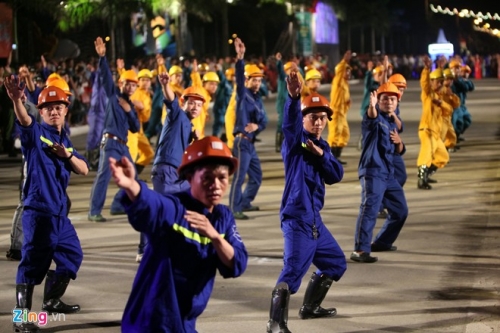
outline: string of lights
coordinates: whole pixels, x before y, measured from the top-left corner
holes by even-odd
[[[461,18],[474,18],[474,30],[484,32],[500,38],[500,29],[492,29],[489,23],[483,23],[483,21],[489,20],[493,20],[500,21],[500,16],[497,12],[492,15],[489,11],[485,15],[481,12],[474,13],[474,11],[467,9],[463,9],[459,10],[456,8],[450,9],[447,7],[443,9],[440,5],[436,6],[430,4],[430,8],[432,12],[436,13],[449,15],[454,16],[458,16]]]

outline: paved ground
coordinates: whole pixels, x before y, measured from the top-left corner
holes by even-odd
[[[468,104],[473,117],[473,123],[459,152],[452,154],[450,164],[434,176],[439,182],[432,191],[416,190],[416,159],[418,148],[417,126],[421,111],[418,82],[411,82],[401,108],[406,127],[403,137],[407,145],[406,163],[409,176],[405,189],[410,212],[407,222],[397,242],[398,252],[379,254],[379,262],[370,265],[349,262],[345,276],[332,287],[324,302],[325,306],[334,306],[339,310],[336,318],[302,321],[296,317],[309,275],[304,278],[302,288],[291,298],[289,328],[294,332],[450,332],[479,333],[500,332],[500,140],[500,82],[496,80],[476,81],[477,91],[470,94]],[[198,321],[198,331],[206,333],[231,332],[264,332],[268,315],[271,291],[282,266],[282,239],[279,227],[278,211],[283,187],[283,167],[280,155],[274,153],[274,130],[276,122],[274,99],[265,102],[271,121],[268,129],[260,135],[262,142],[257,144],[264,171],[264,181],[255,202],[262,210],[251,214],[252,219],[237,223],[250,255],[248,269],[241,278],[230,280],[217,278],[215,288],[207,309]],[[84,252],[84,260],[77,280],[71,283],[64,298],[69,303],[78,302],[82,308],[82,312],[50,321],[46,326],[45,332],[119,332],[121,316],[138,266],[134,261],[138,235],[122,217],[112,217],[108,223],[97,224],[86,221],[90,190],[95,172],[86,177],[73,177],[68,191],[73,203],[71,218],[78,232]],[[348,257],[352,250],[354,230],[360,199],[360,186],[357,177],[358,152],[355,147],[360,132],[358,107],[361,99],[362,85],[352,85],[353,108],[349,115],[351,130],[350,146],[344,150],[343,159],[347,160],[344,181],[328,188],[323,218]],[[11,219],[17,203],[18,192],[19,160],[0,156],[0,253],[8,250]],[[0,258],[0,333],[10,331],[14,299],[16,263]],[[43,287],[35,288],[34,310],[40,309]],[[117,188],[110,184],[105,214]],[[73,139],[77,147],[84,147],[84,135],[78,134]],[[73,133],[85,133],[84,127]],[[148,168],[143,177],[147,180]]]

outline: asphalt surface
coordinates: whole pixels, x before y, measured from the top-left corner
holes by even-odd
[[[397,252],[378,254],[379,262],[372,264],[359,264],[348,260],[348,268],[343,278],[332,286],[323,303],[325,307],[336,306],[339,315],[329,319],[299,320],[297,315],[313,266],[304,278],[300,291],[290,299],[289,327],[292,332],[342,332],[346,333],[379,332],[448,332],[481,333],[500,332],[500,80],[475,80],[476,91],[469,93],[468,106],[474,120],[458,152],[452,153],[449,165],[434,175],[438,182],[431,191],[418,190],[416,160],[419,147],[417,128],[421,112],[420,93],[417,81],[411,81],[400,108],[406,128],[402,136],[408,148],[405,157],[408,175],[405,190],[409,208],[409,216],[396,244]],[[233,332],[264,332],[269,313],[270,295],[282,266],[282,239],[278,215],[284,180],[281,156],[274,152],[274,136],[276,124],[274,97],[265,101],[270,120],[268,127],[261,135],[257,150],[262,161],[264,180],[254,204],[260,206],[261,211],[249,213],[251,220],[237,222],[250,256],[247,270],[241,278],[226,280],[218,276],[208,307],[198,321],[197,330],[204,333]],[[84,253],[84,260],[76,280],[71,282],[63,300],[70,304],[77,303],[83,308],[80,313],[50,319],[43,332],[120,332],[120,321],[138,265],[134,260],[139,237],[124,217],[109,216],[109,206],[117,188],[113,183],[109,186],[104,214],[110,221],[99,224],[86,221],[89,198],[95,171],[85,177],[73,175],[68,191],[73,203],[70,217],[79,235]],[[359,106],[361,102],[362,83],[351,85],[352,105],[348,118],[351,131],[350,145],[344,149],[342,157],[346,162],[344,181],[328,188],[322,217],[348,258],[354,246],[354,230],[360,202],[360,185],[356,174],[360,153],[356,148],[360,130]],[[11,220],[18,199],[19,159],[0,156],[0,299],[0,332],[11,332],[12,310],[15,304],[15,277],[18,262],[7,261],[3,255],[9,247]],[[85,145],[86,126],[73,130],[73,142],[81,151]],[[36,286],[33,302],[33,311],[41,310],[43,286]],[[148,181],[149,166],[140,177]],[[321,90],[329,96],[329,86],[324,86]],[[376,231],[384,221],[379,220]]]

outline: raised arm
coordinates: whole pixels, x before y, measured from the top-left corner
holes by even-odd
[[[6,89],[8,96],[12,100],[16,117],[21,125],[26,127],[31,125],[33,118],[29,116],[29,115],[21,99],[24,93],[24,86],[20,82],[17,76],[12,75],[5,78],[4,85]]]

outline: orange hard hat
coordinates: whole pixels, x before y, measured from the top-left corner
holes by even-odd
[[[454,60],[456,59],[452,60],[449,63],[449,68],[461,67],[461,62],[458,60]]]
[[[398,99],[398,101],[401,96],[401,94],[397,86],[394,84],[390,82],[387,82],[383,84],[377,89],[377,95],[379,96],[383,94],[387,94],[396,95]]]
[[[129,81],[133,82],[138,83],[138,78],[137,73],[133,70],[125,70],[120,76],[119,81]]]
[[[71,96],[73,95],[70,90],[68,83],[64,80],[55,78],[56,79],[48,80],[47,83],[47,87],[57,87],[64,91],[67,94],[65,95]]]
[[[257,65],[253,64],[246,64],[245,67],[244,75],[248,78],[253,77],[264,77],[264,75],[260,68]]]
[[[467,73],[471,73],[471,68],[467,65],[463,65],[461,68],[462,72]]]
[[[203,82],[220,82],[219,77],[216,72],[210,71],[208,72],[206,72],[203,76]]]
[[[326,112],[330,121],[333,114],[333,110],[330,107],[328,100],[323,96],[317,93],[312,93],[307,96],[302,100],[301,109],[302,115],[304,116],[310,113],[321,112]]]
[[[238,166],[238,159],[232,156],[231,151],[226,144],[217,137],[213,136],[207,136],[200,140],[197,140],[187,147],[183,155],[181,163],[177,171],[180,178],[185,178],[185,171],[191,167],[202,163],[225,164],[229,165],[229,175],[233,174]]]
[[[372,72],[374,73],[372,74],[378,74],[384,72],[385,69],[383,65],[379,65],[375,67]]]
[[[190,86],[183,91],[181,99],[182,100],[181,103],[182,103],[187,100],[187,98],[191,97],[202,101],[205,102],[205,96],[204,98],[203,88],[199,87]]]
[[[232,67],[228,67],[230,68],[226,69],[225,74],[226,77],[233,77],[235,74],[235,69]]]
[[[407,84],[406,80],[403,75],[402,75],[398,73],[392,75],[388,78],[388,82],[390,82],[397,86],[399,88],[407,89]]]
[[[53,103],[61,103],[67,106],[69,105],[68,95],[61,89],[55,86],[46,86],[40,93],[38,99],[38,103],[37,108],[42,109],[46,104]]]

